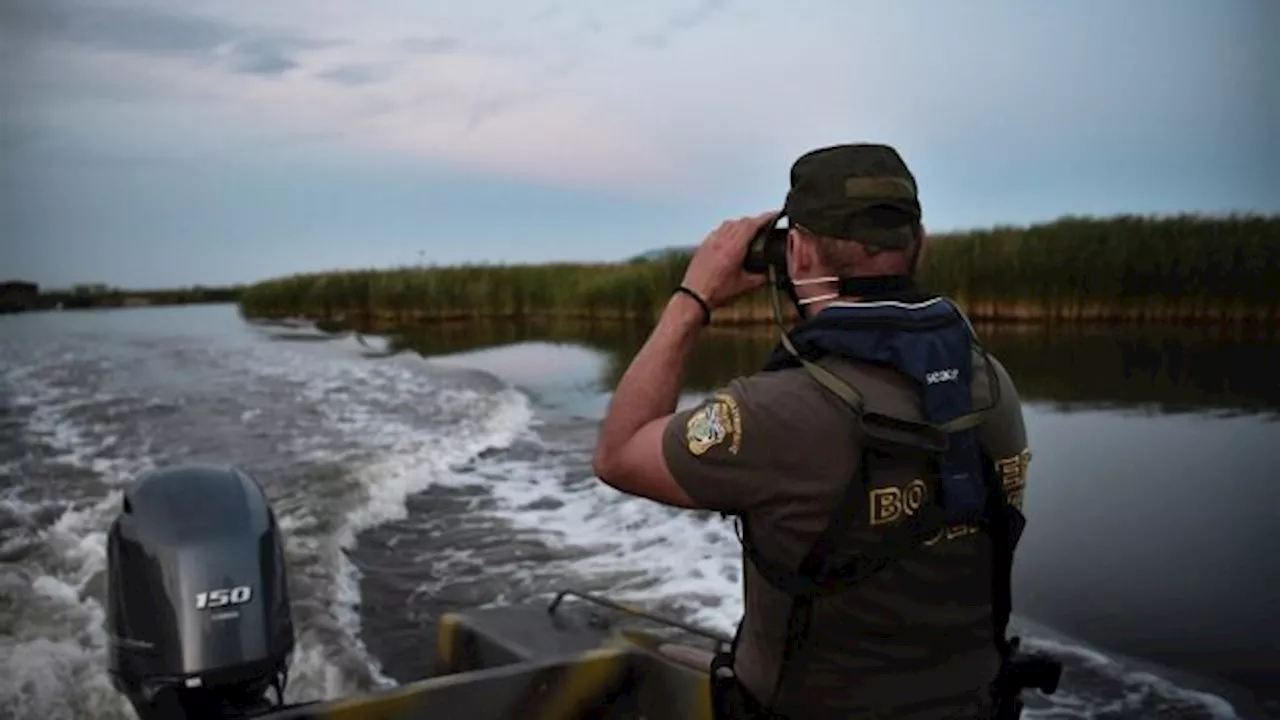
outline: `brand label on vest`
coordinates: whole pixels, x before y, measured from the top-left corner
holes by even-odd
[[[931,385],[946,382],[952,382],[958,379],[959,369],[952,368],[930,372],[926,374],[926,384]]]

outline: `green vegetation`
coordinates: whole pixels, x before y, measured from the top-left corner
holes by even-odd
[[[1259,320],[1273,323],[1280,319],[1280,216],[1242,216],[1208,217],[1185,215],[1172,217],[1065,218],[1052,223],[1028,227],[1005,227],[933,236],[921,269],[921,284],[958,300],[976,320],[1126,320],[1172,322]],[[273,279],[245,288],[240,308],[245,317],[308,317],[368,330],[450,320],[490,318],[564,317],[653,321],[684,273],[687,253],[615,264],[431,267],[318,273]],[[767,294],[762,292],[718,314],[717,323],[754,322],[771,319]]]
[[[242,286],[215,288],[199,286],[184,288],[144,290],[129,290],[99,286],[79,286],[68,290],[52,290],[40,292],[34,299],[30,309],[77,308],[104,308],[176,305],[237,302],[241,298]]]
[[[271,280],[248,287],[241,298],[241,310],[248,317],[276,317],[299,316],[330,320],[343,317],[359,327],[395,326],[421,321],[563,316],[602,319],[648,318],[679,282],[689,259],[685,255],[657,261],[636,261],[625,264],[569,264],[403,268],[388,270],[367,270],[309,274]]]
[[[1280,304],[1280,216],[1255,216],[1151,218],[1124,216],[1105,220],[1067,218],[1051,224],[1024,228],[1002,227],[941,238],[930,246],[922,277],[924,283],[958,299],[976,318],[1137,319],[1165,321],[1249,319],[1276,319]]]

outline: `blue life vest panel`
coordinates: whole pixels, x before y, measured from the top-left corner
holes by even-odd
[[[809,360],[832,355],[850,360],[887,366],[916,382],[926,423],[940,425],[975,411],[972,393],[974,336],[967,320],[955,306],[942,297],[932,297],[918,301],[886,300],[831,305],[788,334],[799,355]],[[981,514],[986,501],[980,450],[976,430],[970,429],[949,433],[947,447],[936,456],[939,481],[937,502],[948,517],[959,523]],[[799,362],[782,347],[777,347],[764,368],[768,370],[798,366]]]

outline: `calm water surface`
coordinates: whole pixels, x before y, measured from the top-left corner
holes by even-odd
[[[283,517],[300,638],[291,698],[316,699],[388,686],[429,672],[433,618],[451,608],[541,598],[567,585],[603,592],[728,631],[741,613],[739,556],[731,527],[717,518],[620,496],[591,477],[589,455],[610,390],[645,337],[634,329],[504,323],[433,329],[388,342],[422,352],[384,357],[350,338],[249,327],[230,306],[16,315],[0,318],[0,709],[0,717],[129,717],[105,683],[101,619],[103,532],[117,508],[120,486],[146,467],[190,460],[237,460],[259,476]],[[1270,370],[1280,364],[1280,339],[1215,331],[982,330],[988,346],[1010,367],[1022,395],[1034,457],[1026,503],[1031,524],[1019,555],[1015,584],[1017,620],[1036,647],[1060,656],[1068,667],[1061,692],[1029,713],[1033,717],[1280,717],[1280,631],[1272,620],[1280,589],[1274,509],[1280,499],[1280,387]],[[758,366],[775,339],[767,332],[708,334],[697,350],[683,404]]]

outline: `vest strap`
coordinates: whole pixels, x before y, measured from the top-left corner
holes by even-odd
[[[863,414],[865,402],[861,394],[851,385],[820,365],[809,360],[797,357],[802,366],[814,380],[841,399],[845,403],[857,414]]]

